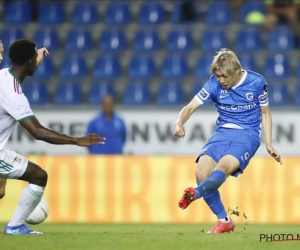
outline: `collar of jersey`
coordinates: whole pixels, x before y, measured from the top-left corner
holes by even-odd
[[[242,69],[243,73],[244,72],[243,76],[240,80],[238,84],[232,87],[232,89],[234,89],[238,87],[243,83],[247,76],[247,71]]]
[[[17,76],[13,73],[12,73],[10,69],[8,69],[8,72],[16,79],[18,83],[19,83],[22,87],[21,82],[18,78],[19,77],[15,77]]]

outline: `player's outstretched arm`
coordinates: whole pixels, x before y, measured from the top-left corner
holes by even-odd
[[[191,102],[182,109],[179,114],[177,121],[175,122],[174,129],[174,135],[178,138],[184,138],[185,134],[185,130],[183,126],[185,123],[191,116],[196,109],[201,105],[199,101],[195,98],[193,98]]]
[[[39,122],[35,116],[34,116],[21,121],[20,122],[21,126],[23,126],[36,140],[40,140],[53,144],[71,144],[81,146],[89,146],[93,144],[104,144],[105,138],[101,137],[100,136],[96,134],[92,134],[86,135],[82,137],[73,137],[68,135],[62,134],[56,131],[43,127]]]
[[[266,148],[269,154],[278,162],[282,165],[282,162],[280,154],[273,148],[272,143],[272,118],[269,106],[261,106],[262,119],[262,123],[265,136]]]

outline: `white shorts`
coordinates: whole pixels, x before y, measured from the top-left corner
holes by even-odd
[[[5,179],[17,179],[21,177],[24,173],[27,168],[28,164],[28,160],[24,156],[20,155],[13,151],[5,149],[1,149],[3,150],[0,150],[0,178]]]

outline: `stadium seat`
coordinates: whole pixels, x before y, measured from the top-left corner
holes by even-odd
[[[76,55],[73,55],[69,56],[65,56],[62,61],[60,68],[60,73],[59,71],[60,77],[73,78],[78,78],[85,77],[87,74],[87,66],[84,58]]]
[[[212,62],[213,58],[210,56],[202,56],[204,57],[200,57],[197,62],[195,72],[195,76],[198,78],[206,78],[210,77],[210,66]]]
[[[137,52],[152,52],[157,51],[160,47],[160,41],[158,33],[155,31],[138,31],[135,35],[133,43],[133,49]]]
[[[64,23],[65,19],[65,12],[64,5],[61,3],[41,3],[40,8],[38,14],[38,22],[39,24],[48,25],[56,25]]]
[[[33,39],[36,43],[38,49],[39,48],[46,47],[50,52],[53,51],[57,50],[59,47],[60,43],[57,31],[53,29],[45,28],[47,29],[40,29],[35,32]]]
[[[56,88],[54,98],[54,104],[59,105],[73,105],[80,104],[82,99],[82,93],[79,84],[71,82],[61,82],[63,83],[59,83]]]
[[[287,27],[278,27],[270,32],[269,34],[268,41],[268,50],[272,52],[283,52],[290,51],[294,50],[295,46],[295,40],[293,32]]]
[[[7,68],[9,68],[11,65],[11,61],[9,57],[7,56],[9,55],[4,55],[3,60],[0,64],[0,69]]]
[[[226,25],[231,23],[232,19],[232,10],[230,4],[229,4],[225,2],[220,2],[216,1],[211,4],[210,5],[207,11],[205,19],[206,23],[206,24],[213,25]]]
[[[298,84],[297,84],[294,96],[294,105],[300,106],[300,85]]]
[[[162,70],[162,76],[165,78],[182,78],[187,76],[188,72],[188,66],[186,61],[183,57],[175,55],[173,56],[169,56],[165,58],[163,63]]]
[[[183,5],[186,3],[182,2],[177,2],[179,3],[175,4],[174,9],[172,13],[172,17],[171,17],[173,25],[174,24],[184,24],[186,25],[195,24],[197,18],[190,13],[190,15],[183,18]]]
[[[182,105],[184,101],[184,93],[182,85],[178,83],[174,82],[165,82],[160,85],[157,95],[157,99],[156,101],[158,105],[168,106],[169,105]]]
[[[155,65],[154,61],[151,57],[147,56],[137,56],[132,58],[129,68],[129,76],[132,78],[150,78],[154,77],[155,73]]]
[[[191,98],[192,98],[199,93],[202,88],[204,85],[204,83],[198,83],[194,84],[194,85],[191,91]]]
[[[107,8],[106,11],[104,19],[104,23],[106,24],[115,25],[123,25],[128,24],[131,20],[131,14],[128,5],[123,3],[110,3]]]
[[[193,41],[191,33],[188,31],[171,31],[168,36],[167,40],[167,44],[166,46],[168,51],[173,52],[186,52],[191,50],[193,46]]]
[[[139,24],[146,25],[159,25],[164,23],[165,19],[165,12],[163,8],[160,4],[156,3],[144,3],[141,7],[139,14]]]
[[[272,106],[283,106],[288,104],[288,93],[287,86],[283,84],[277,83],[273,83],[268,86],[268,88],[269,104]]]
[[[201,43],[200,47],[203,52],[214,52],[219,50],[222,48],[227,47],[227,39],[224,31],[208,30],[207,30],[203,32],[202,37]]]
[[[85,30],[71,30],[68,34],[65,43],[65,50],[69,52],[84,52],[89,51],[92,47],[93,43],[91,35],[89,31]]]
[[[264,71],[264,77],[267,78],[286,78],[290,76],[290,64],[287,58],[286,58],[281,54],[276,54],[275,56],[271,56],[266,59]]]
[[[257,70],[256,63],[255,59],[251,56],[247,54],[242,54],[242,55],[237,57],[239,58],[242,68],[246,70],[250,70],[256,72]]]
[[[38,66],[36,71],[33,76],[34,77],[48,77],[46,78],[53,76],[54,72],[54,68],[53,64],[52,59],[51,57],[44,57],[43,63]]]
[[[12,1],[6,3],[4,14],[4,23],[7,24],[26,24],[30,22],[31,21],[32,13],[31,5],[29,2],[23,1],[25,2],[17,1]]]
[[[254,13],[258,14],[259,13],[263,14],[263,17],[266,13],[266,11],[264,1],[257,1],[249,0],[244,2],[240,10],[240,20],[242,24],[249,24],[247,25],[254,24],[249,22],[248,23],[249,14],[253,14]],[[261,24],[259,21],[258,24]]]
[[[133,83],[128,83],[125,88],[125,90],[123,96],[123,103],[126,105],[138,105],[138,106],[142,105],[146,105],[150,103],[151,93],[150,94],[150,89],[148,84],[144,82],[131,82]]]
[[[9,29],[4,29],[0,34],[0,39],[2,42],[5,50],[8,51],[9,48],[12,43],[16,40],[24,37],[24,35],[22,31],[16,28],[7,28]]]
[[[77,2],[74,7],[73,12],[72,10],[72,15],[71,19],[73,24],[80,25],[89,25],[96,24],[98,21],[98,17],[97,6],[95,3],[87,2]]]
[[[121,31],[109,31],[107,30],[102,33],[100,40],[100,42],[99,49],[104,52],[121,52],[125,50],[126,46],[126,41],[124,33]]]
[[[256,30],[242,30],[238,32],[237,35],[235,43],[236,51],[239,51],[245,53],[250,52],[254,52],[260,50],[261,48],[262,41],[260,31]]]
[[[47,87],[44,83],[38,82],[29,82],[25,84],[24,85],[22,88],[23,93],[24,93],[28,100],[31,105],[42,105],[47,103],[48,101],[48,96],[49,98]]]
[[[115,97],[116,93],[113,83],[105,81],[100,81],[102,82],[95,82],[91,85],[88,98],[88,103],[92,105],[100,105],[103,97],[107,95],[109,95]]]
[[[95,63],[94,68],[93,76],[96,78],[116,78],[120,76],[121,72],[121,66],[119,61],[116,57],[112,56],[102,56],[97,59]]]
[[[299,60],[296,71],[297,72],[296,75],[299,79],[300,77],[300,62]]]

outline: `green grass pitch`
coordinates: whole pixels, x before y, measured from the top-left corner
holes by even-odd
[[[187,225],[159,224],[53,224],[42,224],[37,226],[32,227],[32,229],[43,231],[45,235],[35,236],[9,236],[0,234],[0,249],[5,250],[106,250],[180,250],[200,249],[207,250],[264,250],[300,249],[300,241],[280,242],[260,242],[260,234],[291,234],[295,235],[300,234],[300,227],[296,225],[236,225],[235,233],[212,235],[204,233],[214,225],[203,225],[199,224]],[[2,228],[5,226],[1,224]]]

